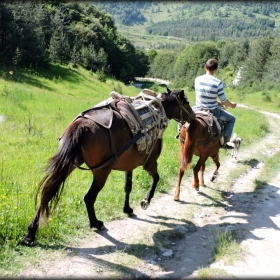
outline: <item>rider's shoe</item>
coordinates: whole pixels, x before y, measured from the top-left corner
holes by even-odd
[[[229,150],[234,149],[234,144],[230,142],[228,142],[222,146],[220,147],[226,150]]]

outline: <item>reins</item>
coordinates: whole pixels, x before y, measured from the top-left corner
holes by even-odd
[[[186,122],[192,122],[195,118],[195,114],[192,110],[191,114],[183,105],[183,100],[179,100],[181,99],[179,97],[175,97],[176,101],[179,103],[180,107],[180,119],[181,120],[173,118],[175,119],[174,120],[183,125],[185,122],[183,118],[183,111],[184,111],[188,114],[188,118],[187,118]]]

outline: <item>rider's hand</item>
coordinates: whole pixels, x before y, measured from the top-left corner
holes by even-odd
[[[231,102],[231,108],[235,108],[237,105],[237,103],[235,102]]]
[[[235,102],[230,102],[229,100],[225,100],[227,101],[222,102],[223,105],[227,107],[235,108],[237,105],[237,103]]]

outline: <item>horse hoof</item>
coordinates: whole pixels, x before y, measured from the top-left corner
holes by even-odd
[[[30,247],[35,245],[36,243],[37,242],[29,237],[24,237],[22,241],[23,244],[27,246],[31,246]]]
[[[97,225],[92,226],[94,225],[91,225],[90,228],[96,228],[97,230],[101,230],[105,228],[104,223],[102,221],[99,221],[95,224]]]
[[[210,181],[213,183],[216,183],[217,181],[217,179],[219,175],[218,171],[217,173],[214,173]]]
[[[178,198],[174,198],[174,201],[179,202],[181,200]]]
[[[135,217],[137,215],[132,212],[129,214],[128,213],[128,217]]]
[[[122,211],[129,216],[130,216],[134,215],[133,210],[134,209],[128,208],[127,210],[125,209]]]
[[[144,198],[141,202],[141,207],[144,211],[145,210],[148,208],[149,204],[147,200],[145,199]]]

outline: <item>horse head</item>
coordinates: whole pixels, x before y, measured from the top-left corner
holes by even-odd
[[[157,96],[162,102],[162,104],[165,110],[166,115],[168,119],[173,119],[182,124],[186,122],[192,122],[195,118],[195,114],[190,105],[188,99],[184,93],[184,90],[180,90],[176,89],[178,90],[170,91],[169,89],[167,93],[162,93]]]

